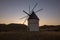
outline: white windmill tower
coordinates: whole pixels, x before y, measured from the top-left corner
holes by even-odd
[[[39,31],[39,19],[37,15],[35,13],[39,12],[40,11],[44,9],[41,9],[35,12],[34,10],[37,5],[37,2],[31,11],[30,10],[30,5],[29,8],[29,13],[27,13],[27,12],[23,10],[24,13],[28,15],[27,17],[28,18],[24,21],[24,24],[26,20],[29,22],[28,23],[27,31]],[[24,16],[23,18],[25,18]]]

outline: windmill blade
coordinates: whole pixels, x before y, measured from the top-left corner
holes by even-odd
[[[39,4],[37,3],[36,3],[32,10],[34,10],[34,8]]]
[[[23,23],[24,24],[25,23],[27,19],[25,19]]]
[[[29,4],[29,15],[30,13],[30,1],[28,0]]]
[[[19,19],[23,19],[29,16],[25,16]]]
[[[25,23],[29,16],[24,20],[23,25]]]
[[[23,12],[27,14],[28,16],[29,14],[25,11],[23,9]]]
[[[35,12],[36,13],[40,11],[44,9],[41,9]]]
[[[30,13],[30,3],[29,5],[29,15]]]

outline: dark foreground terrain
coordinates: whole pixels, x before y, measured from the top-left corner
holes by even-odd
[[[27,26],[23,24],[17,24],[11,23],[13,24],[7,24],[9,25],[4,24],[0,24],[0,40],[60,40],[60,25],[52,26],[54,25],[48,25],[40,26],[39,30],[40,28],[40,31],[38,32],[27,32]]]
[[[60,40],[60,32],[56,32],[52,31],[48,32],[50,31],[42,31],[40,32],[0,32],[0,40]]]

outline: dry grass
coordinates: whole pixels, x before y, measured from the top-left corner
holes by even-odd
[[[51,32],[45,31],[41,32],[0,32],[0,40],[60,40],[60,32],[55,32],[51,31],[53,32],[49,31]]]

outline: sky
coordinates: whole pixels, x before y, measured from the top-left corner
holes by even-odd
[[[4,24],[3,23],[7,24],[14,23],[23,24],[23,23],[26,18],[26,17],[22,19],[21,18],[25,16],[26,16],[28,15],[24,13],[23,10],[26,10],[24,11],[29,12],[29,3],[30,5],[30,10],[32,10],[32,9],[36,3],[38,3],[37,7],[33,10],[36,11],[42,8],[43,8],[43,10],[36,13],[36,14],[39,18],[40,19],[39,22],[40,27],[42,25],[60,25],[60,0],[0,0],[0,24]],[[27,26],[27,21],[25,23]]]

